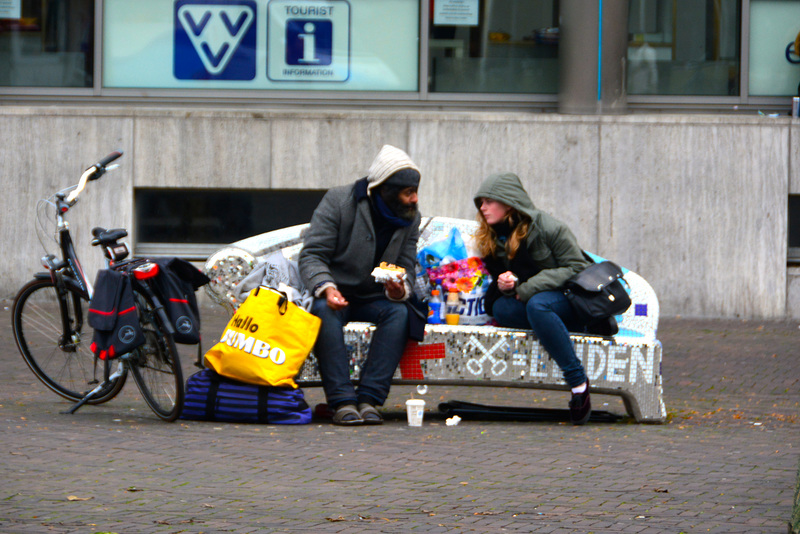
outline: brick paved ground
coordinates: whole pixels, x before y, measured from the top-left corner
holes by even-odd
[[[162,423],[148,410],[131,380],[119,397],[100,407],[85,407],[72,416],[58,414],[68,405],[43,387],[25,367],[12,341],[7,300],[0,311],[0,432],[3,454],[0,470],[0,533],[388,532],[687,533],[785,533],[790,516],[800,447],[800,331],[796,322],[663,319],[659,336],[664,345],[663,371],[669,422],[663,425],[636,425],[627,421],[574,427],[568,424],[467,421],[448,428],[440,418],[429,417],[422,429],[409,428],[398,415],[412,388],[394,388],[386,409],[396,417],[380,427],[342,428],[320,423],[297,427],[186,422]],[[445,399],[564,408],[567,398],[565,393],[499,389],[431,387],[425,396],[430,407]],[[207,308],[204,329],[207,340],[220,332],[225,318]],[[595,407],[624,414],[619,398],[593,396]],[[305,392],[310,405],[322,400],[321,391],[311,388]],[[190,352],[184,352],[186,373],[192,372]]]

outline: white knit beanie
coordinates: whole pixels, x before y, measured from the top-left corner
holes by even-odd
[[[384,182],[392,175],[398,171],[404,169],[412,169],[420,173],[419,169],[410,158],[407,153],[400,149],[390,145],[384,145],[375,158],[369,168],[367,177],[368,181],[368,191]]]

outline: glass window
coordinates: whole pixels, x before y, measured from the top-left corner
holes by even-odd
[[[0,86],[51,87],[91,87],[93,68],[93,36],[94,0],[18,0],[0,3]]]
[[[738,95],[740,91],[740,27],[741,13],[740,0],[630,0],[627,88],[629,94],[680,95]]]
[[[800,3],[795,0],[750,0],[750,60],[749,87],[751,95],[776,96],[800,95],[800,11]]]
[[[137,188],[134,192],[136,239],[138,243],[207,244],[227,244],[265,232],[308,222],[324,194],[325,190],[242,190]]]
[[[419,0],[228,0],[216,2],[205,0],[105,0],[104,5],[104,36],[103,87],[156,88],[378,91],[419,91]]]
[[[430,0],[429,49],[429,90],[433,92],[528,93],[554,94],[558,92],[558,0]]]

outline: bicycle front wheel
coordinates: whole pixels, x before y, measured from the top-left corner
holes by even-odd
[[[145,401],[157,416],[165,421],[173,421],[178,418],[183,408],[185,393],[181,366],[177,349],[172,336],[168,331],[160,316],[156,313],[152,301],[145,295],[134,289],[135,300],[141,326],[146,340],[144,344],[132,352],[128,361],[131,371]]]
[[[99,361],[89,349],[93,332],[87,322],[88,302],[77,291],[67,287],[62,306],[55,284],[51,279],[35,279],[24,286],[17,295],[12,308],[12,327],[15,340],[23,358],[35,376],[51,390],[61,396],[72,401],[79,401],[103,380],[104,363]],[[87,402],[91,404],[100,404],[113,398],[122,389],[127,375],[123,373]],[[66,316],[62,321],[62,308]]]

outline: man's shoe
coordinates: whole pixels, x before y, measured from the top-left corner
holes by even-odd
[[[587,379],[587,389],[582,393],[573,393],[569,405],[571,421],[573,425],[583,425],[588,421],[591,415],[591,407],[589,387],[589,383]]]
[[[378,425],[383,424],[383,419],[381,415],[374,406],[368,403],[360,403],[358,406],[360,416],[363,420],[364,424],[373,425]]]
[[[333,424],[344,426],[352,426],[361,425],[365,422],[356,408],[355,405],[349,404],[338,406],[336,409],[333,416]]]

